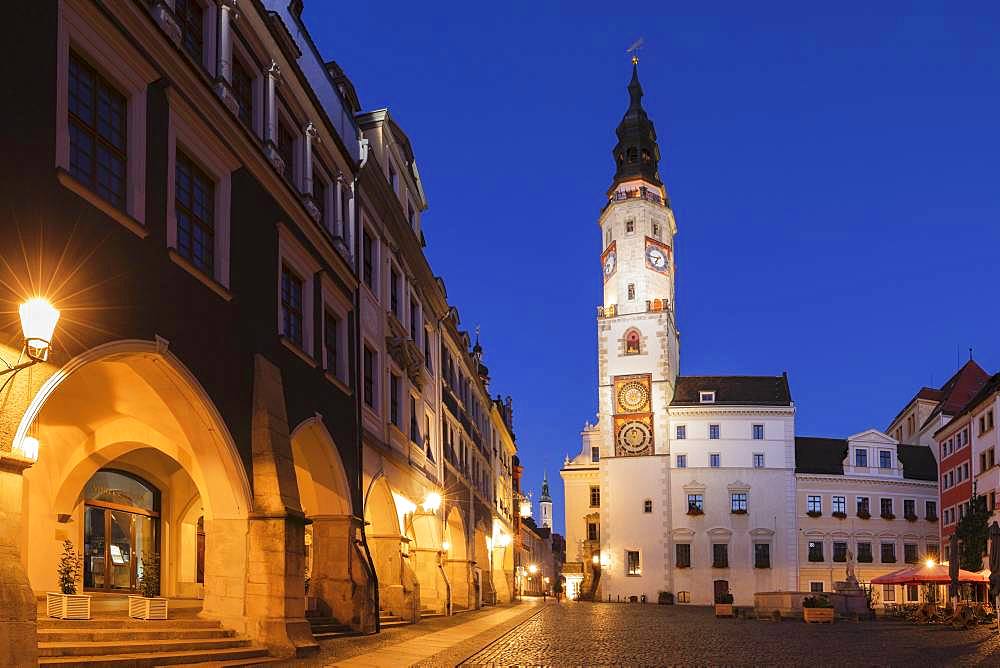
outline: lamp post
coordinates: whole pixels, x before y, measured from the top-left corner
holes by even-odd
[[[38,439],[33,435],[26,435],[8,451],[0,450],[0,517],[4,518],[0,526],[0,610],[4,611],[0,619],[0,637],[6,641],[0,644],[0,666],[34,665],[37,661],[37,606],[30,582],[22,563],[20,551],[21,527],[23,508],[23,472],[33,464],[38,455]],[[16,376],[17,372],[48,359],[53,334],[59,318],[59,311],[43,298],[35,297],[24,302],[19,309],[24,346],[18,359],[13,364],[1,359],[0,376],[7,376],[0,388],[4,389]]]

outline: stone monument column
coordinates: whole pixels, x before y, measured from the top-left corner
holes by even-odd
[[[22,507],[23,471],[34,463],[8,451],[0,453],[0,666],[7,667],[33,665],[37,664],[37,603],[26,572],[23,565],[19,546],[22,535]]]

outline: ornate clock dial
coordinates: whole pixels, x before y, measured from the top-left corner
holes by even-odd
[[[648,425],[638,421],[635,421],[624,424],[619,432],[618,441],[619,445],[625,452],[634,454],[644,451],[648,446],[651,440],[651,434]]]
[[[621,407],[628,412],[637,412],[641,410],[646,406],[648,399],[648,390],[641,382],[633,381],[625,384],[619,389],[618,400]]]
[[[610,276],[614,272],[616,261],[616,255],[614,251],[607,254],[604,264],[604,272],[606,276]]]
[[[646,250],[646,257],[647,261],[652,268],[658,271],[664,271],[667,267],[667,257],[665,252],[657,246],[648,246]]]

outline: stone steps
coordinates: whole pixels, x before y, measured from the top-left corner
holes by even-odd
[[[39,656],[47,657],[101,655],[111,655],[132,652],[138,643],[129,638],[113,641],[87,641],[39,642]],[[249,646],[249,640],[243,638],[225,637],[223,638],[167,639],[153,640],[138,640],[144,650],[152,652],[175,652],[241,648]]]
[[[249,639],[237,636],[234,631],[222,627],[218,621],[195,619],[178,619],[158,621],[145,621],[118,617],[87,620],[67,620],[39,619],[39,665],[66,665],[109,668],[114,667],[145,668],[154,666],[195,664],[208,662],[214,665],[253,665],[272,662],[266,649],[252,645]]]
[[[342,624],[334,618],[330,617],[315,617],[309,619],[310,626],[313,636],[317,640],[324,640],[342,637],[349,637],[362,635],[362,633],[353,629],[349,626]]]
[[[226,661],[228,665],[251,666],[261,663],[273,663],[272,658],[268,656],[265,648],[249,647],[230,649],[195,650],[167,652],[141,652],[107,655],[39,657],[39,666],[56,665],[85,666],[89,668],[152,668],[169,665],[177,666],[206,664],[214,666]]]
[[[38,643],[91,642],[96,643],[118,641],[197,639],[207,639],[230,638],[235,637],[235,632],[229,629],[217,628],[197,628],[189,629],[172,627],[153,629],[38,629]]]

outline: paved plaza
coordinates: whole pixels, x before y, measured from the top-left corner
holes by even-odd
[[[994,628],[981,627],[963,632],[941,626],[916,626],[894,620],[862,623],[841,622],[831,625],[806,624],[791,620],[780,622],[715,618],[710,608],[675,606],[575,603],[551,604],[466,661],[465,665],[794,665],[798,666],[837,665],[863,666],[1000,665],[1000,641]]]

